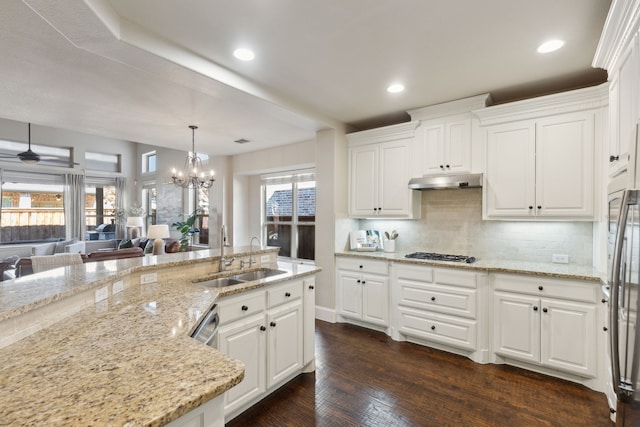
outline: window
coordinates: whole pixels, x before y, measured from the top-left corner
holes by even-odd
[[[86,151],[85,154],[85,164],[87,169],[91,170],[109,172],[121,172],[121,156],[118,154],[106,154]]]
[[[263,209],[263,240],[267,245],[280,247],[279,256],[303,260],[315,260],[315,224],[316,202],[316,189],[315,174],[311,172],[286,175],[263,177],[262,186],[264,204]]]
[[[40,165],[48,165],[61,167],[72,168],[72,149],[67,147],[57,147],[35,144],[31,143],[31,150],[41,156]],[[21,163],[17,156],[20,153],[27,151],[29,147],[28,143],[0,140],[0,150],[2,153],[2,161],[10,162]]]
[[[150,225],[156,224],[157,195],[157,191],[155,181],[149,181],[143,183],[142,196],[143,202],[143,206],[145,210],[145,227],[147,231]]]
[[[201,231],[193,236],[193,243],[195,244],[208,245],[209,241],[209,189],[198,188],[197,190],[193,189],[189,190],[189,196],[190,200],[189,207],[189,213],[193,212],[197,207],[199,210],[194,226]]]
[[[2,176],[1,193],[2,203],[0,213],[0,241],[4,243],[30,242],[65,239],[64,196],[64,182],[61,175],[56,175],[3,171]]]
[[[157,156],[156,151],[153,151],[142,154],[142,173],[152,173],[156,172]]]
[[[114,239],[116,231],[116,219],[117,195],[115,179],[111,178],[91,178],[87,177],[85,183],[85,211],[87,234],[87,240],[108,239]]]

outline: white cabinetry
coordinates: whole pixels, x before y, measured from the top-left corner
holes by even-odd
[[[387,261],[373,260],[361,258],[337,257],[337,291],[338,313],[341,318],[350,320],[360,324],[387,327],[389,323],[389,290],[388,267]]]
[[[305,332],[313,334],[309,319],[305,319],[305,310],[313,304],[314,279],[296,280],[273,286],[265,290],[249,291],[236,296],[222,298],[219,302],[220,327],[217,340],[219,351],[243,362],[245,366],[245,375],[243,381],[225,393],[225,413],[227,421],[263,397],[268,392],[302,371],[304,365],[313,361],[314,346],[308,342],[314,339],[313,335],[306,337]]]
[[[485,336],[480,333],[481,327],[479,320],[483,311],[480,303],[484,300],[482,292],[479,288],[479,276],[486,277],[477,273],[461,270],[427,266],[410,265],[398,263],[394,264],[392,273],[394,309],[396,313],[398,333],[404,336],[416,338],[430,345],[438,344],[451,351],[457,349],[477,362],[485,362],[487,344]]]
[[[605,92],[602,88],[589,88],[567,94],[560,94],[493,107],[477,112],[482,120],[486,151],[486,168],[485,185],[483,189],[484,219],[503,219],[594,220],[594,197],[597,170],[594,165],[595,135],[600,133],[595,124],[601,122],[603,114],[602,108],[606,105]]]
[[[597,353],[596,349],[597,333],[596,301],[598,288],[596,283],[586,283],[572,280],[550,279],[502,274],[495,274],[493,278],[494,293],[493,306],[493,342],[495,354],[510,359],[568,372],[584,377],[597,377]]]
[[[481,162],[479,157],[480,145],[477,118],[472,114],[472,110],[485,107],[490,100],[490,96],[487,94],[421,108],[408,111],[412,119],[420,121],[420,125],[417,131],[417,136],[419,152],[419,164],[418,175],[434,175],[467,173],[481,171]]]
[[[411,161],[414,156],[415,144],[414,134],[416,123],[410,123],[378,129],[349,134],[349,214],[354,217],[369,217],[418,218],[420,214],[420,193],[408,189],[408,182],[411,177]]]

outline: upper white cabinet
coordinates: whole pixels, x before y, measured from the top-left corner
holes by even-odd
[[[640,22],[637,18],[638,0],[620,0],[612,3],[592,65],[607,70],[610,84],[609,91],[609,172],[610,176],[618,175],[627,171],[628,162],[636,136],[636,124],[638,120],[640,111],[640,55],[638,33]]]
[[[415,129],[418,124],[414,122],[372,130],[349,134],[349,216],[362,218],[375,217],[400,218],[420,218],[420,192],[408,190],[408,182],[413,173],[412,160],[415,156]]]
[[[481,171],[481,162],[478,155],[479,151],[478,124],[477,120],[471,111],[475,109],[485,107],[490,100],[489,94],[485,94],[473,97],[408,111],[412,119],[420,121],[420,125],[417,130],[418,152],[418,175],[432,175],[465,173]]]
[[[484,219],[594,220],[594,197],[597,168],[594,161],[596,138],[601,132],[601,123],[606,103],[606,90],[601,87],[596,87],[488,108],[477,112],[480,117],[483,131],[483,140],[486,151],[485,163],[485,183],[483,190]]]

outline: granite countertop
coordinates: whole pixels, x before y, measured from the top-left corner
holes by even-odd
[[[160,426],[176,419],[238,384],[243,379],[244,367],[241,363],[189,337],[189,333],[218,297],[317,273],[317,267],[278,262],[278,268],[287,271],[285,275],[221,289],[211,289],[193,283],[188,279],[171,279],[154,283],[132,285],[102,301],[69,316],[58,322],[0,350],[0,425],[66,425]],[[93,267],[86,263],[85,269],[65,267],[48,278],[59,293],[90,286],[87,282],[94,279],[98,281],[133,271],[165,265],[186,266],[198,260],[210,258],[210,250],[198,254],[183,254],[177,257],[152,257],[128,260],[109,261]],[[46,279],[33,276],[27,283],[37,286]],[[5,294],[1,300],[6,314],[10,297]],[[65,288],[63,276],[70,280]],[[45,299],[56,293],[51,292]]]
[[[606,274],[590,266],[584,266],[569,264],[541,263],[492,259],[481,259],[477,260],[473,263],[465,263],[441,261],[432,261],[404,258],[405,253],[367,252],[346,251],[335,253],[339,256],[361,257],[391,261],[395,262],[422,265],[426,265],[495,272],[535,275],[567,279],[594,281],[606,281]]]

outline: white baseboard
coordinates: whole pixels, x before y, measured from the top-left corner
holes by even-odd
[[[315,317],[316,319],[332,323],[336,323],[336,313],[335,309],[328,308],[319,306],[315,306]]]

